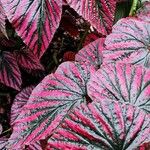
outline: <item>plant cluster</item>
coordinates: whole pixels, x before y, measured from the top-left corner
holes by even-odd
[[[21,150],[51,150],[55,149],[64,150],[150,150],[150,44],[150,2],[134,0],[130,1],[126,0],[41,0],[0,0],[0,28],[2,39],[0,49],[0,80],[2,92],[0,94],[0,114],[6,114],[9,118],[10,130],[8,125],[4,130],[4,122],[0,122],[0,149]],[[11,112],[5,112],[3,104],[11,106]],[[6,99],[4,103],[1,98]]]

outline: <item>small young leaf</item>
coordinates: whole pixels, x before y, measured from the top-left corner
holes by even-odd
[[[18,65],[23,68],[27,70],[44,70],[43,66],[40,64],[40,60],[28,49],[25,47],[24,46],[21,50],[17,51],[14,52],[14,54],[16,58]]]
[[[105,35],[107,35],[111,30],[113,23],[115,10],[116,4],[116,0],[109,0],[111,1],[105,0],[71,0],[66,0],[71,7],[80,15],[86,20],[90,22],[91,25],[97,29],[97,31]]]
[[[103,54],[104,58],[104,62],[122,61],[125,63],[140,64],[144,64],[145,67],[150,67],[150,23],[144,22],[141,21],[133,18],[124,18],[126,19],[122,19],[116,23],[116,24],[113,28],[113,30],[111,34],[107,36],[106,41],[105,39],[106,49]]]
[[[94,68],[99,69],[102,63],[102,52],[104,49],[104,42],[105,38],[101,38],[89,44],[83,48],[76,54],[75,61],[76,61],[82,64],[87,64],[85,65],[96,67]]]
[[[139,146],[140,147],[135,150],[149,150],[150,148],[150,142],[147,142],[143,144]]]
[[[16,30],[18,34],[23,40],[26,44],[33,52],[35,54],[39,57],[41,57],[43,53],[44,53],[52,39],[55,32],[59,25],[61,17],[62,7],[62,0],[39,0],[12,0],[2,0],[2,2],[5,7],[5,11],[8,18]]]
[[[76,53],[71,51],[68,51],[64,53],[63,57],[63,61],[75,61],[75,57]]]
[[[2,53],[0,50],[0,82],[7,86],[11,87],[17,90],[21,90],[20,89],[22,83],[21,78],[21,74],[15,58],[13,54],[9,52],[3,51]]]
[[[64,150],[64,149],[81,150],[132,150],[136,148],[144,142],[150,141],[150,118],[141,110],[131,105],[122,105],[118,102],[105,100],[98,103],[94,102],[90,103],[88,107],[84,105],[78,107],[66,118],[62,124],[51,137],[48,142],[48,146],[47,150],[55,149]]]
[[[6,15],[2,5],[1,0],[0,1],[0,30],[7,38],[6,25]]]
[[[31,93],[34,88],[34,86],[29,86],[31,87],[28,87],[24,89],[19,93],[17,94],[13,102],[11,109],[11,115],[10,124],[13,125],[13,123],[14,123],[21,112],[22,108],[27,102]]]
[[[144,21],[146,21],[150,23],[150,2],[146,1],[143,5],[138,11],[136,14],[136,16],[140,19]]]
[[[44,78],[44,79],[33,91],[27,103],[23,108],[22,111],[17,119],[13,128],[13,132],[9,141],[11,147],[17,148],[24,145],[28,145],[32,142],[42,139],[52,134],[54,131],[60,124],[72,109],[78,105],[82,103],[87,103],[91,102],[89,97],[87,96],[86,89],[86,84],[90,78],[90,74],[89,70],[87,66],[82,66],[78,63],[66,62],[60,65],[54,74],[51,74]]]
[[[102,101],[106,99],[110,100],[119,101],[123,103],[129,103],[133,105],[134,106],[138,107],[148,113],[150,113],[150,69],[145,69],[144,67],[140,66],[135,66],[124,64],[116,63],[118,64],[112,64],[106,65],[102,67],[93,75],[89,82],[87,86],[89,96],[94,100],[97,101]]]

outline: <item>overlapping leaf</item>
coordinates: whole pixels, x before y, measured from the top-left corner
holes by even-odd
[[[7,38],[6,25],[5,26],[6,23],[6,15],[2,5],[1,0],[0,1],[0,30]]]
[[[89,44],[80,50],[76,56],[75,60],[81,63],[86,64],[86,65],[95,67],[96,69],[100,68],[100,67],[102,63],[102,52],[104,49],[104,41],[105,39],[103,38],[101,38]]]
[[[43,66],[40,64],[40,60],[31,52],[30,51],[30,50],[25,47],[24,47],[19,51],[15,51],[14,54],[16,58],[18,65],[27,70],[44,70]]]
[[[0,82],[7,86],[11,87],[17,90],[21,90],[20,89],[22,83],[21,78],[21,74],[15,58],[12,53],[4,51],[5,52],[1,52],[0,50]]]
[[[139,64],[144,64],[144,66],[149,67],[150,67],[150,23],[146,22],[143,22],[136,19],[130,18],[125,18],[127,19],[122,19],[116,23],[116,24],[113,29],[112,34],[108,35],[105,41],[107,51],[104,51],[104,61],[107,62],[118,61],[122,61],[126,63]]]
[[[136,15],[138,18],[144,21],[146,21],[150,23],[150,2],[146,1],[143,5],[138,11]]]
[[[31,93],[34,88],[34,86],[29,86],[31,87],[28,87],[24,89],[19,93],[17,94],[13,102],[11,109],[11,115],[10,124],[13,125],[13,123],[14,123],[21,112],[22,108],[27,102]]]
[[[117,101],[119,101],[123,103],[129,103],[133,105],[138,107],[148,113],[150,113],[150,69],[145,69],[144,67],[140,66],[134,66],[126,64],[122,64],[118,63],[116,64],[112,64],[106,65],[102,67],[93,75],[89,82],[87,86],[88,90],[88,93],[93,100],[98,101],[102,101],[106,99]]]
[[[49,44],[52,39],[55,32],[59,25],[60,20],[61,16],[62,6],[62,1],[60,0],[32,0],[6,0],[2,0],[4,7],[5,5],[5,10],[8,18],[16,30],[18,34],[29,47],[29,48],[33,50],[34,54],[35,54],[40,57],[44,52],[47,48]]]
[[[31,142],[41,139],[52,134],[54,130],[58,127],[62,120],[67,116],[71,109],[84,102],[86,103],[90,102],[90,98],[86,94],[86,84],[90,77],[90,73],[87,66],[82,65],[82,66],[77,63],[66,62],[60,65],[56,71],[56,73],[48,75],[33,91],[29,99],[27,104],[23,107],[22,111],[16,121],[14,126],[12,135],[9,141],[11,146],[17,149],[22,145],[27,144],[27,145]]]
[[[75,57],[76,53],[72,51],[68,51],[64,53],[63,57],[63,61],[75,61]]]
[[[118,102],[114,101],[104,100],[99,103],[93,102],[88,105],[88,107],[84,106],[77,107],[64,121],[62,125],[60,126],[49,140],[48,143],[49,147],[47,148],[48,150],[55,149],[62,150],[66,149],[79,150],[101,150],[99,149],[106,150],[132,150],[140,146],[143,142],[150,141],[150,119],[144,111],[138,109],[138,108],[131,105],[122,105]]]
[[[112,26],[114,18],[115,9],[116,5],[116,0],[109,0],[111,1],[105,0],[79,0],[66,0],[71,7],[80,15],[86,20],[90,22],[91,25],[97,29],[97,31],[105,35],[111,31]]]

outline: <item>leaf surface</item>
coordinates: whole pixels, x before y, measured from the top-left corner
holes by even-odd
[[[0,30],[7,38],[6,25],[6,15],[2,5],[1,0],[0,1]]]
[[[1,138],[0,139],[0,149],[2,150],[6,150],[6,146],[8,145],[8,138],[4,137],[3,137]]]
[[[19,116],[24,105],[26,105],[31,94],[31,93],[35,86],[30,86],[25,88],[21,91],[21,92],[17,94],[13,102],[11,109],[11,115],[10,122],[11,126],[13,126],[15,121],[16,121],[18,116]],[[25,149],[29,150],[42,150],[41,146],[39,141],[37,141],[34,143],[29,145],[28,148]]]
[[[89,96],[94,100],[97,101],[102,101],[106,99],[110,100],[119,101],[123,103],[129,103],[143,110],[148,113],[150,113],[150,69],[146,69],[142,66],[134,66],[126,64],[122,64],[118,63],[117,64],[113,64],[105,65],[94,74],[90,80],[87,86]]]
[[[27,70],[44,70],[43,66],[40,64],[40,60],[28,49],[25,47],[24,46],[21,50],[17,51],[14,52],[14,54],[16,58],[18,65],[23,68]]]
[[[144,21],[146,21],[150,23],[150,2],[146,1],[147,2],[144,2],[143,6],[140,8],[136,14],[136,16],[140,19]]]
[[[3,3],[5,7],[6,14],[9,20],[12,24],[16,30],[18,34],[23,40],[25,43],[33,52],[35,54],[39,57],[44,53],[52,39],[56,30],[58,27],[60,22],[62,9],[62,1],[60,0],[12,0],[3,0]]]
[[[102,63],[102,52],[104,49],[104,42],[105,38],[102,38],[98,39],[96,41],[92,42],[83,48],[76,54],[75,61],[80,62],[78,63],[89,65],[87,66],[92,66],[97,69],[100,68],[100,67]]]
[[[122,61],[126,63],[138,64],[142,64],[146,67],[150,67],[150,23],[144,22],[141,21],[133,18],[124,18],[126,19],[122,19],[116,23],[116,24],[113,28],[113,30],[111,34],[107,36],[106,41],[105,39],[106,49],[103,54],[104,56],[104,61],[107,62]]]
[[[88,108],[84,105],[78,107],[66,118],[61,126],[60,126],[49,140],[48,143],[49,148],[47,148],[48,150],[55,149],[61,150],[65,149],[80,150],[93,150],[91,149],[97,150],[101,149],[102,150],[132,150],[138,147],[142,143],[146,141],[150,141],[150,118],[141,110],[136,107],[129,105],[122,105],[118,102],[106,100],[98,103],[94,102],[88,104]]]
[[[115,10],[116,4],[116,0],[109,0],[111,1],[105,0],[71,0],[66,0],[71,7],[80,15],[86,20],[89,21],[92,26],[99,32],[105,35],[107,35],[111,30],[113,23]]]
[[[82,66],[76,63],[66,62],[60,65],[54,74],[51,74],[44,78],[44,79],[33,91],[29,99],[27,104],[23,107],[22,111],[19,116],[15,123],[11,137],[9,141],[11,146],[17,148],[20,146],[25,144],[28,145],[32,142],[42,139],[52,134],[53,132],[59,125],[72,109],[81,103],[88,103],[89,99],[86,95],[86,84],[90,77],[90,74],[86,66]]]
[[[21,78],[21,74],[17,63],[15,58],[13,54],[9,52],[3,51],[4,52],[0,52],[0,82],[7,86],[11,87],[17,90],[21,90],[20,89],[22,83]]]
[[[11,117],[10,122],[10,124],[13,125],[13,123],[14,123],[21,112],[22,108],[27,102],[29,98],[29,95],[30,97],[32,91],[34,88],[34,86],[30,86],[25,88],[23,90],[17,94],[13,102],[11,109],[11,115],[10,119]]]

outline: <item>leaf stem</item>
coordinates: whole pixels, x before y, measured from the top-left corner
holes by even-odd
[[[8,129],[1,133],[3,134],[7,133],[11,131],[11,128]]]
[[[132,5],[130,11],[129,16],[133,16],[135,14],[138,2],[138,0],[133,0]]]

